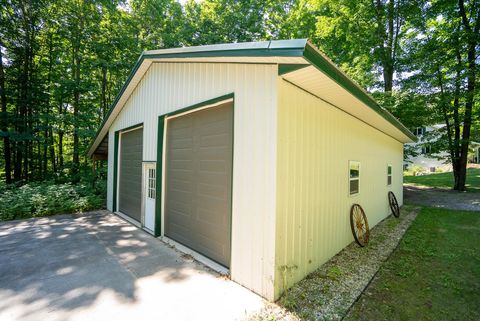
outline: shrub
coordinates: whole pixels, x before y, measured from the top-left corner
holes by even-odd
[[[419,165],[412,165],[410,166],[409,166],[408,170],[404,172],[404,175],[409,176],[416,176],[419,174],[427,172],[425,171],[427,170],[423,167]]]
[[[41,217],[55,214],[81,212],[100,208],[104,207],[105,199],[106,183],[103,181],[98,182],[94,188],[91,183],[80,180],[78,184],[66,183],[57,184],[53,181],[33,182],[21,186],[15,185],[8,186],[4,185],[0,185],[0,220],[10,220],[34,217]]]

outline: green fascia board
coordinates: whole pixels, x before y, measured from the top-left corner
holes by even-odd
[[[278,67],[278,75],[280,76],[288,73],[293,72],[306,67],[310,66],[310,64],[279,64]]]
[[[292,49],[287,48],[283,49],[257,49],[227,50],[221,50],[209,52],[205,51],[197,52],[190,52],[168,53],[163,54],[145,53],[144,56],[149,59],[159,59],[166,58],[164,59],[175,58],[197,58],[220,57],[272,57],[276,56],[283,57],[301,57],[303,54],[303,49],[299,48],[294,48]]]
[[[349,78],[342,72],[330,61],[324,57],[311,45],[307,43],[304,53],[304,58],[323,73],[325,74],[350,93],[362,102],[375,111],[386,120],[392,124],[404,134],[415,142],[418,138],[396,118],[377,103],[374,99],[352,80]]]
[[[169,117],[177,115],[195,109],[210,105],[229,99],[233,99],[234,97],[234,93],[231,93],[217,97],[192,105],[183,108],[163,115],[160,117]]]
[[[250,54],[257,55],[265,55],[265,51],[269,50],[274,51],[293,50],[297,49],[303,51],[308,41],[307,39],[293,39],[289,40],[278,40],[254,42],[224,44],[177,48],[145,51],[145,55],[153,55],[183,57],[208,56],[218,57],[227,56],[249,56]],[[266,54],[269,56],[274,56],[272,55]]]
[[[114,108],[120,99],[130,83],[132,79],[138,70],[142,63],[143,63],[144,59],[143,52],[138,59],[122,87],[112,104],[110,106],[109,110],[107,114],[104,118],[96,133],[94,138],[90,144],[87,150],[89,152],[98,136],[112,113]],[[92,154],[93,156],[93,151]]]

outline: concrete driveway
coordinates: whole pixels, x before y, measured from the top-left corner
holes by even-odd
[[[162,242],[106,211],[77,215],[65,215],[46,218],[0,223],[0,320],[90,320],[222,320],[240,320],[261,309],[265,303],[259,296],[190,259]]]

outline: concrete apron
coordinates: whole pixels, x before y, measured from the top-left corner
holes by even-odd
[[[264,306],[264,301],[256,294],[216,273],[107,211],[101,211],[78,215],[65,215],[46,218],[0,223],[0,320],[193,320],[241,320],[258,311]]]

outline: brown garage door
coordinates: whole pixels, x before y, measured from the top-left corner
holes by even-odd
[[[120,145],[119,187],[119,211],[140,222],[141,218],[141,206],[142,157],[143,135],[143,128],[132,130],[121,134]]]
[[[165,211],[165,235],[197,251],[223,265],[228,267],[230,262],[231,192],[233,120],[233,103],[229,102],[216,107],[206,109],[168,120],[167,129]]]

